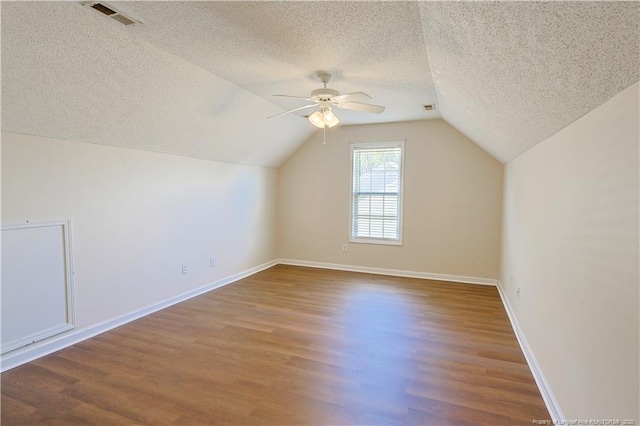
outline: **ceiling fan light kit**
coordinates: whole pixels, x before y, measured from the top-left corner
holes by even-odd
[[[315,126],[319,128],[327,127],[331,128],[340,123],[340,120],[333,113],[330,108],[325,108],[315,112],[308,117],[309,121]]]
[[[337,90],[327,88],[327,84],[331,78],[331,74],[324,72],[318,72],[318,77],[325,87],[316,89],[311,92],[309,97],[305,97],[286,95],[273,95],[278,96],[307,100],[315,103],[300,107],[271,116],[270,118],[314,107],[320,108],[308,117],[309,121],[315,126],[322,129],[332,128],[341,122],[333,112],[331,107],[334,106],[340,109],[359,111],[379,114],[384,111],[385,107],[360,102],[359,101],[372,99],[370,95],[362,92],[357,92],[340,95]]]

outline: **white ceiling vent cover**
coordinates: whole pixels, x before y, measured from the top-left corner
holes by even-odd
[[[124,25],[133,25],[141,23],[140,21],[132,18],[118,11],[118,10],[104,2],[83,1],[79,3],[84,6],[89,7],[119,22]]]

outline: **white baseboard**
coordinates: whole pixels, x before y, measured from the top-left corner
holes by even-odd
[[[277,263],[286,265],[310,267],[316,268],[368,273],[374,274],[394,276],[425,279],[473,284],[497,286],[497,280],[495,279],[473,277],[442,274],[421,272],[379,268],[339,264],[289,259],[279,259]]]
[[[95,336],[165,308],[229,284],[278,264],[275,260],[248,269],[187,292],[124,315],[81,330],[72,330],[58,336],[8,353],[2,356],[0,364],[0,371],[3,372],[57,351]]]
[[[498,283],[497,288],[501,299],[506,311],[519,344],[539,390],[554,424],[564,424],[565,418],[553,393],[535,357],[527,340],[519,326],[517,320],[501,285]]]

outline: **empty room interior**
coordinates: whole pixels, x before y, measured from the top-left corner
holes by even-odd
[[[640,2],[467,2],[289,1],[171,2],[1,1],[1,424],[6,425],[76,424],[393,425],[640,424]]]

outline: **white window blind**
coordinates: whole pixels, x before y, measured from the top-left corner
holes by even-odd
[[[351,240],[355,242],[374,242],[392,244],[401,244],[401,211],[402,187],[403,142],[377,142],[373,143],[352,144],[352,213]]]

